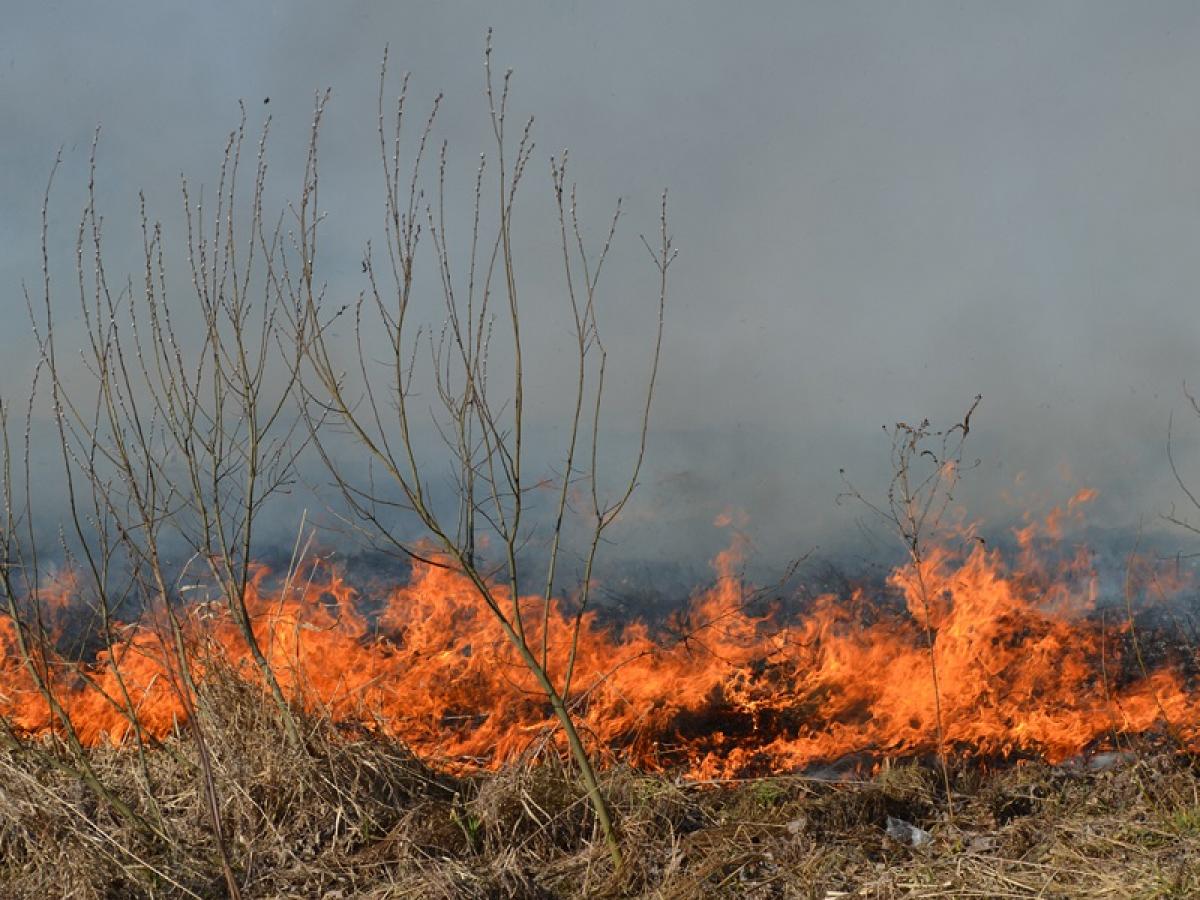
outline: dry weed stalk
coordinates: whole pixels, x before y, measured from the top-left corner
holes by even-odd
[[[977,395],[960,422],[944,430],[935,430],[927,418],[914,426],[901,421],[884,428],[891,440],[891,477],[882,502],[871,500],[849,481],[844,469],[841,473],[846,490],[842,495],[862,504],[886,524],[904,544],[916,585],[933,686],[936,738],[948,812],[953,817],[953,802],[942,703],[942,692],[937,661],[933,598],[926,571],[929,542],[938,534],[962,473],[965,442],[970,430],[970,421],[982,398]]]

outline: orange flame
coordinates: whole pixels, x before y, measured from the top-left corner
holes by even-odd
[[[1034,553],[1041,538],[1054,538],[1090,495],[1082,493],[1043,526],[1020,531],[1019,569],[1011,572],[1000,552],[974,542],[967,553],[936,546],[919,562],[894,569],[888,583],[904,600],[904,610],[870,602],[864,591],[763,605],[738,574],[744,549],[741,536],[713,561],[718,579],[661,629],[639,621],[607,627],[593,611],[581,616],[571,700],[583,729],[606,758],[650,769],[679,768],[696,778],[794,771],[863,750],[878,757],[928,753],[937,749],[939,698],[945,745],[957,754],[1038,755],[1059,762],[1122,734],[1164,731],[1191,747],[1200,743],[1195,717],[1197,689],[1184,674],[1197,663],[1194,650],[1180,650],[1171,664],[1151,669],[1128,649],[1137,638],[1129,621],[1096,615],[1097,577],[1082,553],[1053,568]],[[549,704],[464,575],[447,568],[416,564],[407,583],[388,590],[380,613],[366,614],[365,598],[337,572],[324,567],[286,591],[269,589],[269,572],[260,567],[246,598],[258,639],[286,691],[306,708],[347,724],[395,736],[432,761],[456,768],[497,767],[557,739]],[[185,719],[178,667],[162,622],[149,620],[119,629],[112,649],[83,665],[52,657],[44,671],[84,743],[125,742],[132,737],[127,697],[145,734],[161,739]],[[183,618],[191,675],[201,681],[218,660],[252,682],[257,673],[232,620],[221,606],[197,604]],[[54,728],[52,714],[19,657],[13,620],[0,615],[0,711],[17,731],[33,736]],[[549,672],[561,683],[570,652],[574,615],[557,602],[549,612]],[[541,648],[541,600],[526,596],[519,603],[529,643]],[[58,605],[77,586],[67,577],[45,596]]]

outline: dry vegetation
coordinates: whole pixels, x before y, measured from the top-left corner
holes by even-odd
[[[303,718],[304,748],[292,749],[276,711],[262,692],[230,677],[211,680],[200,690],[199,705],[208,734],[228,856],[244,897],[429,897],[464,898],[623,896],[666,898],[707,897],[1193,897],[1200,891],[1200,797],[1194,760],[1145,747],[1056,768],[1037,762],[987,771],[976,762],[952,772],[955,817],[949,820],[939,769],[919,762],[889,765],[865,780],[788,777],[698,786],[663,775],[608,769],[602,784],[620,824],[626,872],[616,875],[578,773],[549,758],[499,772],[456,777],[432,771],[395,742],[340,731],[328,721]],[[211,835],[195,743],[184,734],[150,751],[144,771],[129,750],[90,750],[90,763],[108,788],[155,825],[159,836],[130,826],[47,754],[13,742],[0,751],[0,894],[14,898],[221,897],[227,895],[220,855]],[[888,834],[889,816],[929,831],[932,839],[918,847]]]

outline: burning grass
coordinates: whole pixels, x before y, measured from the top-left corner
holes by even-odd
[[[880,598],[864,588],[806,597],[761,594],[741,578],[738,540],[713,561],[717,579],[664,622],[605,622],[590,610],[576,623],[568,604],[521,598],[528,645],[545,646],[550,676],[569,672],[572,710],[606,765],[686,773],[695,780],[801,772],[811,765],[861,752],[891,758],[936,752],[941,742],[960,755],[1061,761],[1115,737],[1166,729],[1182,747],[1200,748],[1196,717],[1200,660],[1185,624],[1171,619],[1161,597],[1183,598],[1187,582],[1139,561],[1130,564],[1124,609],[1100,604],[1100,579],[1090,554],[1030,525],[1013,556],[968,540],[965,551],[933,546],[922,563],[894,569]],[[255,636],[279,682],[296,705],[344,725],[397,738],[426,760],[453,771],[501,767],[520,760],[557,725],[542,690],[462,573],[418,562],[406,583],[365,593],[328,567],[276,584],[262,568],[245,595]],[[186,718],[180,666],[161,612],[152,612],[135,623],[113,626],[106,647],[79,663],[63,651],[46,657],[46,678],[85,746],[131,742],[133,718],[146,733],[161,740]],[[192,603],[181,608],[191,679],[226,665],[249,682],[262,682],[226,603]],[[55,717],[20,660],[9,619],[0,614],[0,711],[20,734],[33,737],[54,728]],[[86,618],[87,598],[69,577],[37,596],[45,611],[65,624]],[[931,660],[941,675],[935,690]]]
[[[499,898],[605,896],[684,897],[1191,897],[1200,889],[1200,770],[1188,755],[1168,752],[1146,737],[1124,749],[1058,765],[1032,763],[989,770],[974,760],[952,770],[954,815],[948,815],[940,774],[922,761],[878,764],[868,776],[849,766],[824,778],[794,776],[701,783],[619,767],[605,771],[603,785],[619,818],[627,872],[615,875],[580,782],[553,754],[495,771],[455,776],[432,771],[392,738],[347,735],[325,718],[305,717],[305,747],[291,751],[273,707],[243,681],[227,674],[209,679],[200,693],[200,712],[213,749],[213,766],[228,851],[245,897]],[[86,792],[47,741],[10,743],[0,753],[0,891],[6,897],[223,897],[221,867],[207,820],[195,746],[184,736],[171,736],[147,752],[144,770],[131,749],[94,748],[89,759],[106,784],[156,827],[157,836],[129,827]],[[914,847],[898,821],[925,830],[931,839]]]
[[[243,897],[960,897],[1195,896],[1200,886],[1197,650],[1167,606],[1151,610],[1138,597],[1182,592],[1188,586],[1131,562],[1123,617],[1098,602],[1099,578],[1086,551],[1048,552],[1051,528],[1025,530],[1014,562],[972,540],[958,553],[938,546],[922,559],[916,596],[916,565],[898,568],[888,580],[892,604],[870,603],[863,588],[796,605],[751,590],[738,575],[738,543],[715,560],[717,579],[667,623],[605,623],[590,611],[580,622],[573,704],[617,821],[624,869],[618,873],[578,770],[568,760],[545,701],[466,581],[451,568],[416,564],[407,583],[367,597],[326,568],[276,586],[262,570],[245,597],[256,637],[289,696],[303,739],[295,742],[221,603],[189,602],[175,608],[181,652],[155,614],[113,630],[80,660],[63,648],[81,608],[70,577],[38,596],[45,625],[60,636],[30,664],[16,653],[11,620],[0,620],[0,896],[219,897],[236,881]],[[547,626],[549,670],[563,672],[574,625],[566,603],[552,606],[541,623],[533,597],[527,612],[532,646]],[[938,742],[930,657],[940,671],[945,745]]]

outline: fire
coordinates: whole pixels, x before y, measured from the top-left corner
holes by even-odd
[[[1191,649],[1154,668],[1144,661],[1130,617],[1097,610],[1098,578],[1084,552],[1051,566],[1041,552],[1047,542],[1058,545],[1064,525],[1091,497],[1082,493],[1045,523],[1020,530],[1017,566],[978,540],[933,547],[919,561],[894,569],[887,585],[904,604],[877,602],[867,592],[762,601],[739,574],[744,548],[740,537],[714,560],[716,579],[667,624],[605,624],[593,611],[582,615],[570,700],[584,732],[604,759],[651,769],[681,769],[692,778],[788,772],[864,751],[874,758],[931,753],[938,748],[938,706],[945,747],[952,753],[998,757],[1040,756],[1057,762],[1125,735],[1159,731],[1191,747],[1200,743]],[[391,734],[431,761],[454,768],[497,767],[558,741],[550,706],[465,577],[452,568],[417,563],[407,581],[377,596],[361,594],[339,571],[323,566],[283,588],[261,567],[246,599],[259,640],[285,690],[301,705],[349,726]],[[43,670],[84,743],[127,742],[131,737],[130,706],[144,735],[162,739],[185,719],[178,664],[162,621],[149,620],[115,629],[111,647],[84,664],[50,657]],[[223,606],[203,603],[189,606],[183,618],[191,677],[201,682],[218,662],[252,681],[257,671]],[[17,732],[33,736],[53,729],[53,716],[18,654],[14,622],[0,615],[0,710]],[[549,613],[548,668],[560,684],[567,665],[575,619],[568,603],[555,603]],[[541,651],[541,598],[524,597],[519,603],[529,644]],[[59,611],[77,585],[66,577],[45,597]]]

